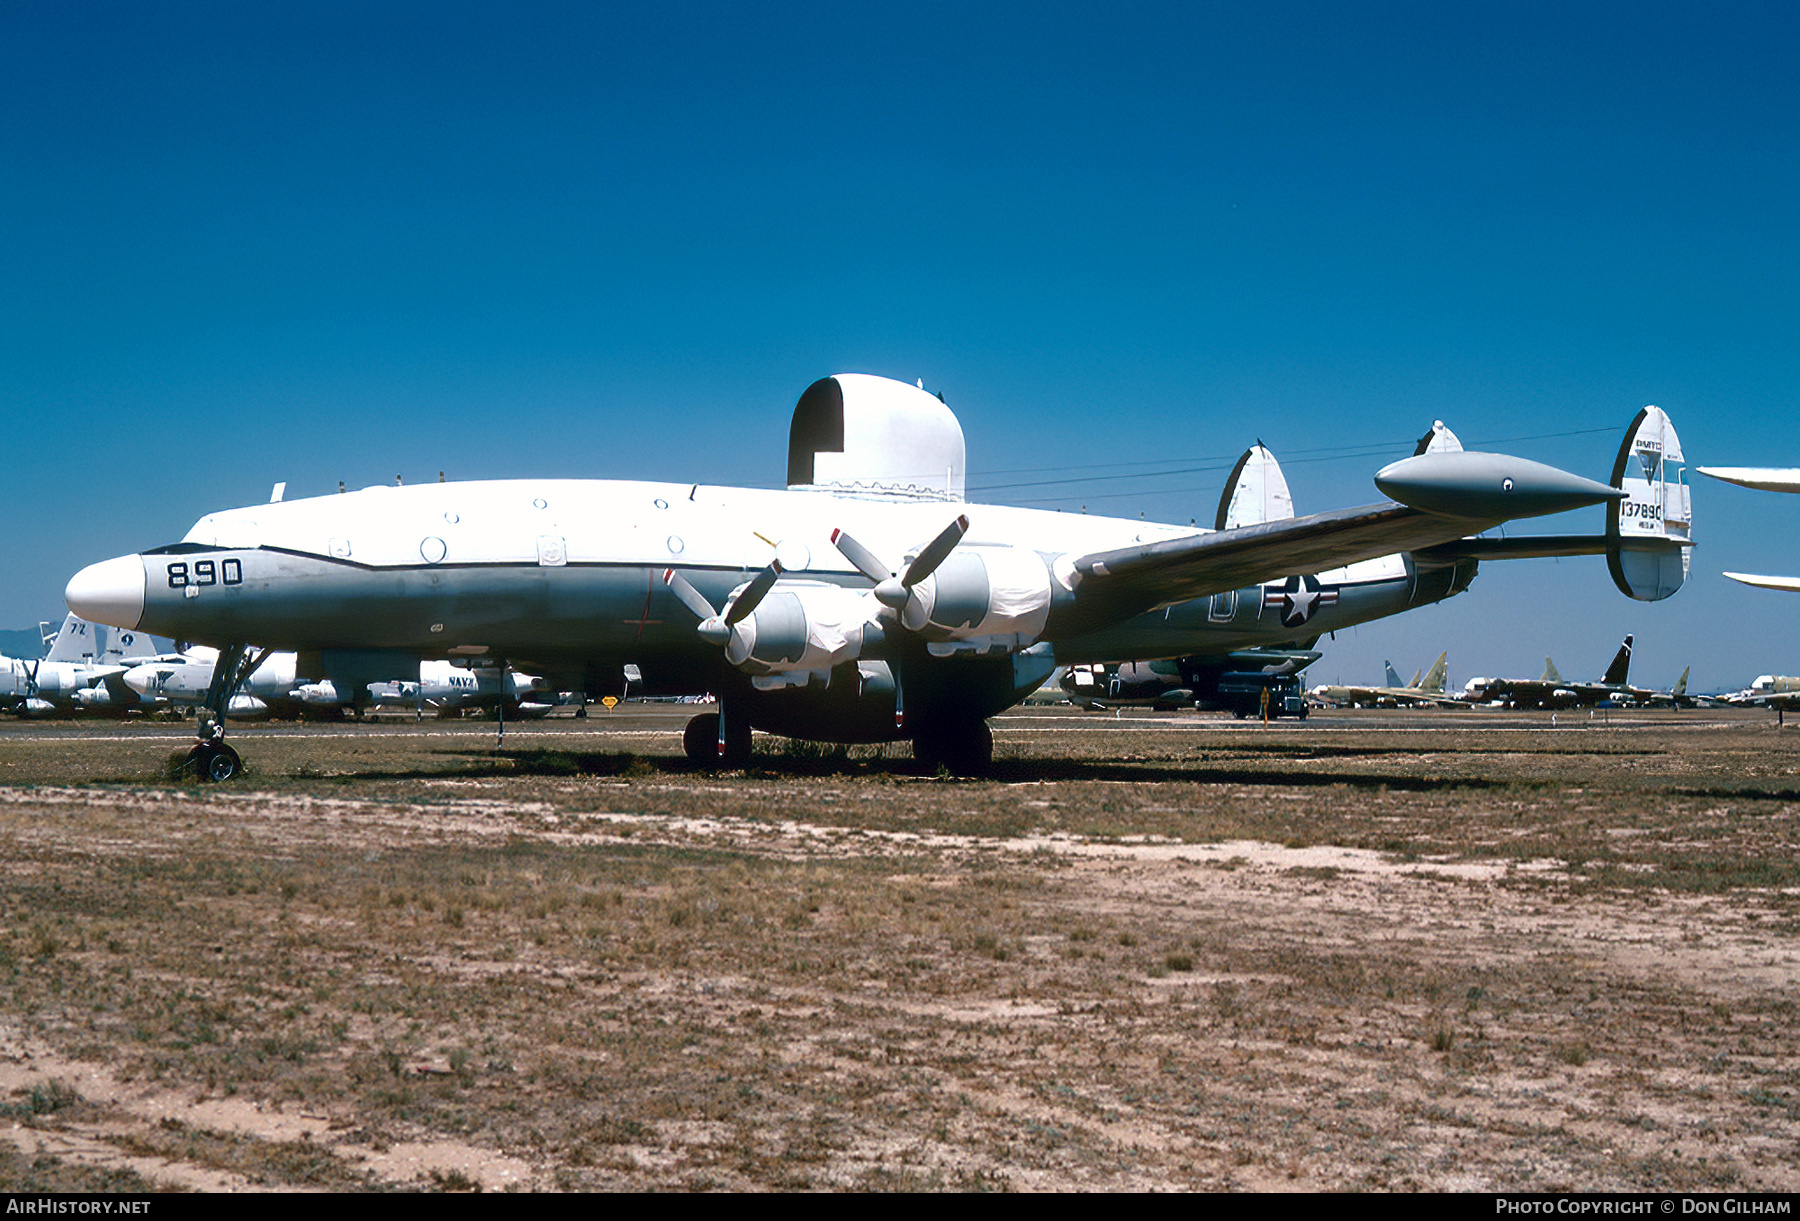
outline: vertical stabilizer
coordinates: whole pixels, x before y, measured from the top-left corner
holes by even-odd
[[[1260,441],[1241,456],[1225,483],[1215,517],[1215,529],[1223,530],[1292,518],[1294,514],[1293,502],[1285,476],[1273,455]]]
[[[103,656],[104,663],[130,665],[142,659],[155,656],[157,651],[153,639],[149,634],[126,629],[113,629],[108,632],[106,647]]]
[[[1447,651],[1440,654],[1419,684],[1419,689],[1424,692],[1436,694],[1443,694],[1447,679]]]
[[[1680,442],[1667,414],[1655,406],[1645,406],[1633,420],[1617,455],[1611,484],[1627,493],[1625,499],[1607,507],[1607,551],[1609,567],[1617,588],[1635,600],[1654,601],[1668,597],[1681,587],[1690,568],[1691,506]]]
[[[1562,684],[1564,680],[1554,665],[1553,660],[1547,656],[1544,674],[1540,681],[1557,684]]]
[[[1672,689],[1671,694],[1677,701],[1686,696],[1686,690],[1691,667],[1685,667],[1681,675]]]
[[[1633,644],[1633,636],[1628,634],[1601,680],[1605,685],[1622,686],[1627,684]]]
[[[98,651],[97,635],[93,625],[71,613],[67,615],[61,628],[43,659],[50,662],[95,662]]]
[[[1402,686],[1399,677],[1390,660],[1384,662],[1386,681],[1387,686],[1398,689]]]
[[[1415,448],[1414,457],[1428,453],[1449,452],[1462,452],[1463,448],[1458,437],[1439,419],[1419,440]]]

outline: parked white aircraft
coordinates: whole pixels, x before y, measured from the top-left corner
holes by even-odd
[[[1749,488],[1800,494],[1800,468],[1699,467],[1698,471],[1710,477]],[[1800,577],[1778,576],[1725,572],[1725,577],[1750,586],[1793,592],[1800,591]]]
[[[334,693],[315,692],[312,700],[296,694],[303,682],[296,677],[296,655],[291,652],[272,652],[230,692],[224,713],[234,719],[260,719],[298,704],[336,708],[339,703]],[[159,658],[126,671],[122,681],[147,702],[180,706],[200,706],[212,685],[218,650],[202,646],[177,657]]]
[[[67,714],[79,709],[125,712],[140,706],[135,694],[117,680],[129,666],[154,654],[156,648],[149,634],[125,629],[104,633],[95,625],[71,613],[53,635],[43,623],[46,654],[38,659],[0,657],[0,705],[26,716],[51,716]]]
[[[499,703],[502,689],[500,670],[494,665],[460,666],[446,659],[420,662],[417,680],[380,683],[370,689],[376,704],[390,707],[401,706],[415,708],[422,714],[428,706],[442,715],[473,707],[490,707]],[[545,716],[553,707],[547,698],[531,699],[534,695],[544,697],[549,694],[542,678],[510,670],[506,672],[505,688],[513,706],[524,716]]]
[[[299,656],[293,652],[272,652],[231,694],[224,712],[233,719],[259,719],[311,709],[322,713],[373,704],[450,710],[498,701],[500,682],[496,667],[459,667],[448,661],[420,662],[418,677],[408,681],[373,684],[364,689],[360,700],[328,679],[308,681],[298,675]],[[201,706],[212,686],[218,650],[199,646],[184,656],[160,658],[128,670],[122,681],[147,702]],[[510,672],[508,686],[515,703],[542,689],[542,679]]]
[[[341,690],[405,676],[423,658],[499,658],[544,675],[553,690],[608,690],[628,662],[641,667],[644,694],[717,691],[720,708],[689,723],[688,754],[706,765],[747,758],[751,728],[840,743],[911,738],[918,759],[966,773],[984,768],[992,751],[985,719],[1036,689],[1057,665],[1212,654],[1306,638],[1447,597],[1467,587],[1480,558],[1605,553],[1619,588],[1646,601],[1671,595],[1686,576],[1689,514],[1675,434],[1661,410],[1644,408],[1627,432],[1611,487],[1538,463],[1490,453],[1430,452],[1389,465],[1375,476],[1387,503],[1214,530],[965,503],[963,431],[941,400],[901,382],[844,374],[810,386],[793,412],[786,491],[624,481],[525,480],[392,486],[223,511],[201,519],[182,542],[90,565],[68,583],[68,603],[89,618],[221,646],[221,669],[207,707],[220,712],[235,675],[261,659],[244,641],[299,651]],[[1548,538],[1473,538],[1502,522],[1597,504],[1609,505],[1605,535]],[[235,773],[238,758],[209,725],[192,755],[195,768],[221,779]]]

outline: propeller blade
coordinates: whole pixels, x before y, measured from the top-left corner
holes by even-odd
[[[706,598],[689,582],[672,568],[664,570],[663,578],[664,582],[685,606],[703,621],[719,617],[718,613]]]
[[[730,629],[705,597],[673,568],[665,570],[663,577],[665,583],[684,605],[700,619],[698,631],[702,639],[717,646],[724,646],[730,639]]]
[[[737,624],[753,612],[785,570],[778,559],[773,561],[755,577],[724,613],[724,623],[729,626]]]
[[[894,573],[883,563],[871,551],[839,528],[834,530],[830,539],[836,547],[863,575],[878,583],[891,578]]]
[[[901,579],[904,586],[909,589],[925,579],[944,561],[965,535],[969,526],[967,515],[960,515],[920,552]]]

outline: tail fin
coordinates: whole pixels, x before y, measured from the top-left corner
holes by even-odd
[[[123,629],[113,629],[109,631],[103,659],[106,664],[131,664],[140,659],[155,656],[157,651],[153,639],[149,634]]]
[[[1418,456],[1431,452],[1462,452],[1463,448],[1458,437],[1439,419],[1419,440],[1416,446],[1414,456]]]
[[[1422,691],[1441,695],[1445,689],[1447,678],[1447,650],[1439,656],[1418,686]]]
[[[1685,668],[1671,691],[1671,695],[1677,699],[1685,697],[1691,666]]]
[[[1625,499],[1607,506],[1607,552],[1609,568],[1618,589],[1636,600],[1653,601],[1669,597],[1681,587],[1689,571],[1691,536],[1691,506],[1679,440],[1666,412],[1649,405],[1636,415],[1618,452],[1611,482],[1626,493]]]
[[[1628,634],[1601,680],[1604,684],[1622,686],[1627,684],[1633,644],[1633,636]]]
[[[1222,530],[1292,518],[1294,514],[1292,498],[1285,477],[1272,453],[1259,441],[1241,456],[1226,482],[1215,516],[1215,529]]]
[[[1392,688],[1400,688],[1402,684],[1397,673],[1393,667],[1391,661],[1384,661],[1386,681],[1387,685]]]
[[[1547,655],[1545,671],[1541,681],[1559,684],[1565,682],[1551,659]]]
[[[44,657],[45,662],[94,662],[99,650],[94,626],[71,613],[66,618]]]

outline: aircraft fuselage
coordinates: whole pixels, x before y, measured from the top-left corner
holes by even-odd
[[[544,672],[555,689],[614,690],[625,663],[639,665],[646,694],[711,691],[738,680],[696,633],[696,620],[663,583],[663,571],[674,567],[717,606],[775,556],[785,565],[784,581],[821,582],[861,591],[870,584],[832,545],[831,531],[841,526],[895,568],[960,513],[971,522],[960,549],[1026,548],[1053,570],[1059,557],[1202,533],[1194,528],[910,496],[746,489],[646,482],[521,480],[390,487],[223,511],[201,519],[181,543],[109,562],[121,593],[109,619],[141,630],[220,646],[243,642],[319,656],[325,672],[364,682],[416,677],[419,658],[485,657]],[[903,634],[877,643],[869,655],[905,666],[909,706],[948,701],[983,717],[1017,702],[1060,664],[1174,657],[1307,638],[1441,599],[1467,586],[1474,564],[1422,570],[1407,556],[1388,556],[1319,574],[1219,592],[1147,611],[1102,628],[1060,632],[1054,604],[1037,647],[980,656],[928,656],[923,644]],[[858,738],[893,736],[892,718],[860,717],[846,728],[842,710],[803,716],[809,735],[821,719]],[[769,729],[791,720],[764,691],[756,723]],[[137,577],[141,565],[141,604],[132,606]]]

